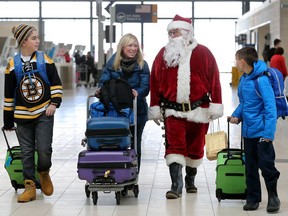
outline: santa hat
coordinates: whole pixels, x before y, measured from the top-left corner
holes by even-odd
[[[176,14],[173,19],[168,25],[167,27],[167,31],[169,31],[173,29],[183,29],[193,32],[192,21],[192,20],[188,18],[184,18],[180,16],[177,14]]]

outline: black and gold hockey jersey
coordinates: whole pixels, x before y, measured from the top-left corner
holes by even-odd
[[[4,103],[4,129],[8,129],[13,127],[14,123],[21,125],[32,122],[38,118],[46,109],[50,103],[52,103],[59,107],[62,101],[62,84],[55,65],[52,59],[46,55],[44,55],[47,75],[50,84],[46,83],[40,73],[30,73],[28,71],[37,70],[36,52],[32,54],[30,61],[24,62],[22,60],[22,71],[24,75],[18,86],[15,71],[13,57],[9,62],[5,71],[5,80]]]

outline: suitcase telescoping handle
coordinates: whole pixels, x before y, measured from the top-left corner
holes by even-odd
[[[133,111],[134,117],[134,135],[133,133],[134,137],[133,135],[134,139],[134,148],[137,154],[137,97],[135,97],[133,101],[133,107],[134,113]]]
[[[12,158],[13,156],[13,154],[10,146],[8,141],[4,127],[1,128],[5,139],[8,150],[11,156]],[[17,135],[16,127],[13,127],[11,130],[15,131],[16,135]]]
[[[86,116],[88,120],[90,117],[90,106],[92,102],[92,98],[94,101],[93,102],[99,101],[99,97],[98,99],[95,95],[90,95],[87,97],[86,106]]]
[[[227,130],[228,138],[227,142],[228,146],[228,150],[227,155],[228,153],[228,159],[230,156],[230,118],[227,118]],[[241,130],[240,145],[241,155],[243,155],[244,146],[243,143],[242,128],[242,124],[241,126]]]

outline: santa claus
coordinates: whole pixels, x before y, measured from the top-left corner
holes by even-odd
[[[183,18],[177,14],[170,23],[167,28],[169,39],[169,43],[159,51],[153,63],[150,82],[151,90],[151,97],[148,118],[155,121],[159,126],[163,118],[165,127],[166,150],[165,154],[166,162],[169,168],[172,184],[171,189],[166,194],[166,199],[175,199],[181,196],[183,184],[182,173],[182,166],[186,171],[185,182],[186,193],[196,193],[197,189],[195,186],[194,181],[197,171],[197,167],[201,165],[204,154],[205,137],[211,120],[219,118],[223,115],[223,109],[218,67],[214,57],[210,50],[206,47],[197,43],[193,36],[193,29],[191,19]]]

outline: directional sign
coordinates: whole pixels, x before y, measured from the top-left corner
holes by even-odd
[[[156,23],[157,21],[157,5],[147,5],[133,4],[135,5],[127,4],[119,4],[115,5],[115,22],[121,22],[119,23],[128,22],[135,22],[139,23],[143,22]]]

